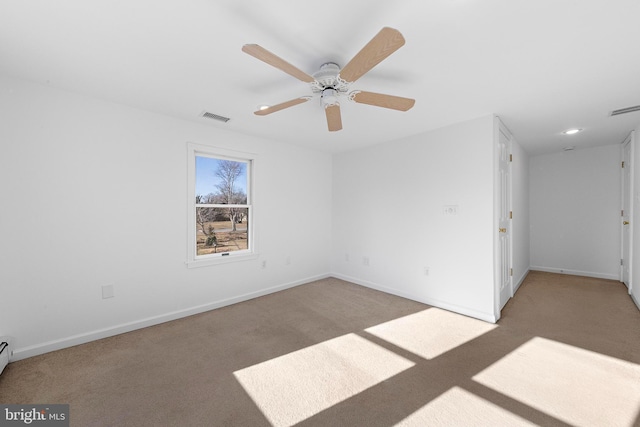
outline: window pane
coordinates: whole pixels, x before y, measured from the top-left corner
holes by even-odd
[[[195,189],[196,203],[203,204],[247,204],[247,199],[248,183],[246,162],[222,159],[210,157],[196,156],[196,178]]]
[[[209,254],[230,252],[248,249],[248,234],[249,208],[222,208],[196,207],[196,256],[205,255]]]

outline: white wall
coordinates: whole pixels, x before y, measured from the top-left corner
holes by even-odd
[[[513,243],[512,254],[513,281],[514,291],[517,291],[529,271],[530,265],[530,230],[529,181],[529,156],[525,150],[513,139],[512,146],[513,161],[512,164],[512,205],[513,209],[512,230],[512,239]]]
[[[634,131],[633,150],[633,172],[634,192],[633,217],[630,222],[633,226],[633,247],[631,296],[640,310],[640,124]]]
[[[336,276],[364,285],[486,320],[494,322],[493,239],[493,117],[488,116],[428,133],[352,152],[335,155],[333,166],[333,251],[332,270]],[[443,208],[452,205],[458,206],[458,215],[444,215]],[[424,267],[429,268],[429,276],[425,275]],[[363,265],[366,256],[370,265]]]
[[[331,155],[228,132],[212,125],[183,121],[23,81],[0,77],[0,142],[0,184],[2,199],[0,218],[0,335],[14,336],[17,359],[193,313],[302,283],[328,274],[331,231]],[[186,268],[187,218],[187,141],[258,154],[256,209],[257,238],[261,257],[257,260],[193,269]],[[115,298],[101,299],[101,286],[114,284]],[[260,268],[261,260],[268,260],[267,269]],[[290,255],[291,265],[284,264]]]
[[[531,269],[614,279],[618,281],[620,272],[620,232],[619,228],[621,195],[620,190],[620,145],[610,145],[598,147],[530,157]]]

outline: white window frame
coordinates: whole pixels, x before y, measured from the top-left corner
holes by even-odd
[[[255,207],[254,203],[255,197],[255,184],[254,180],[256,161],[257,156],[253,153],[240,152],[222,148],[192,143],[188,142],[187,147],[188,154],[187,159],[188,170],[187,207],[188,216],[187,223],[187,258],[186,265],[190,268],[207,266],[256,259],[259,255],[257,251],[255,227],[256,223]],[[196,157],[209,157],[243,162],[247,163],[247,205],[225,205],[225,207],[248,207],[248,228],[247,232],[248,242],[248,248],[244,250],[213,254],[197,255],[196,244],[197,244],[195,191],[196,179]]]

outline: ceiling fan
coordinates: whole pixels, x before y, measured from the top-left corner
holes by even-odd
[[[350,91],[350,85],[405,44],[405,39],[399,31],[390,27],[385,27],[356,54],[346,66],[341,69],[337,63],[329,62],[322,65],[319,70],[312,75],[307,74],[279,57],[256,44],[247,44],[242,47],[242,51],[310,85],[312,96],[303,96],[275,105],[259,109],[253,114],[263,116],[297,105],[307,102],[311,99],[319,97],[324,108],[329,131],[338,131],[342,129],[342,123],[339,100],[345,97],[349,101],[402,111],[406,111],[414,106],[414,99],[358,90]]]

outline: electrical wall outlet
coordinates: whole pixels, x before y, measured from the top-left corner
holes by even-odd
[[[370,261],[368,256],[364,256],[363,259],[363,264],[364,266],[368,266],[370,265]]]
[[[458,213],[458,205],[446,205],[444,206],[443,207],[443,214],[446,215],[457,215]]]

